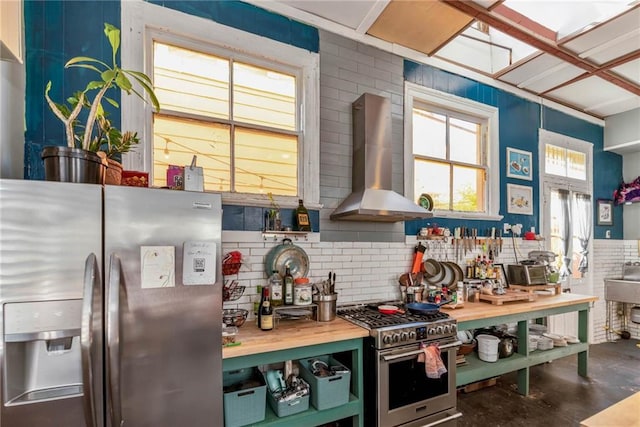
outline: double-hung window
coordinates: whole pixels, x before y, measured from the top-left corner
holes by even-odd
[[[499,198],[497,191],[499,178],[490,166],[497,164],[497,109],[489,106],[414,85],[408,84],[405,94],[405,149],[412,154],[404,170],[412,171],[411,188],[404,189],[416,200],[425,192],[434,199],[434,207],[440,217],[495,218],[498,212]]]
[[[166,172],[168,165],[189,165],[193,154],[197,155],[198,165],[203,167],[205,187],[216,191],[298,196],[298,148],[301,135],[299,131],[297,84],[299,79],[294,70],[289,72],[273,67],[255,65],[247,61],[237,60],[232,56],[215,55],[154,40],[153,59],[154,84],[162,110],[154,116],[153,183],[158,186],[166,185]]]
[[[123,2],[123,27],[131,30],[123,33],[123,65],[131,69],[144,69],[152,77],[156,94],[160,103],[160,112],[155,112],[132,97],[123,97],[122,128],[138,130],[144,142],[141,147],[125,159],[125,168],[150,171],[152,184],[156,186],[173,185],[167,182],[167,169],[170,165],[183,166],[192,164],[193,155],[197,156],[197,166],[203,167],[205,191],[222,192],[223,202],[259,205],[269,203],[269,192],[282,205],[296,206],[299,197],[312,206],[319,202],[319,184],[317,178],[319,171],[319,122],[318,118],[319,54],[146,2]]]

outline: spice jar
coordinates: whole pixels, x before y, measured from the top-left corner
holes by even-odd
[[[294,279],[294,305],[310,305],[312,302],[312,287],[308,278],[303,277]]]

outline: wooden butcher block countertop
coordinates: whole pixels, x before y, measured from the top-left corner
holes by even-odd
[[[236,342],[241,342],[240,345],[223,348],[223,359],[289,349],[297,347],[302,347],[360,338],[369,336],[369,331],[340,318],[336,318],[331,322],[318,322],[311,320],[294,320],[280,321],[272,331],[263,331],[258,329],[254,322],[248,321],[239,328],[239,332],[236,338]]]
[[[507,315],[512,315],[566,306],[569,305],[592,302],[598,299],[594,296],[582,295],[567,293],[553,296],[540,296],[533,302],[521,301],[509,302],[502,305],[495,305],[485,302],[465,302],[464,307],[459,309],[451,310],[447,310],[447,313],[460,322],[489,318]]]

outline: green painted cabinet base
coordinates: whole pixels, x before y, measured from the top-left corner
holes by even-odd
[[[485,362],[478,359],[475,354],[466,355],[467,365],[457,367],[456,382],[458,387],[518,370],[518,390],[520,394],[529,395],[529,367],[578,353],[578,374],[583,377],[587,376],[588,348],[588,319],[589,303],[580,303],[556,308],[532,311],[525,313],[492,317],[475,320],[458,322],[458,330],[476,329],[501,324],[518,322],[518,352],[507,358],[500,359],[496,362]],[[570,344],[565,347],[555,347],[547,351],[538,350],[530,352],[528,347],[529,339],[529,331],[528,324],[530,320],[574,311],[578,311],[578,337],[581,342],[577,344]]]
[[[347,418],[352,418],[354,426],[363,427],[363,414],[364,406],[362,398],[363,394],[363,384],[362,371],[363,357],[362,353],[363,347],[362,339],[348,340],[271,352],[223,359],[223,372],[231,371],[244,368],[282,362],[286,360],[295,360],[328,354],[351,352],[351,384],[349,402],[341,406],[319,411],[311,406],[307,411],[281,418],[277,417],[267,404],[266,410],[266,417],[264,421],[255,425],[262,426],[295,427],[306,426],[316,426]]]

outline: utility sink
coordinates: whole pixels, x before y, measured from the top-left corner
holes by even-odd
[[[623,277],[619,279],[605,279],[605,300],[610,301],[614,301],[626,303],[640,304],[640,263],[625,263],[623,270]]]

